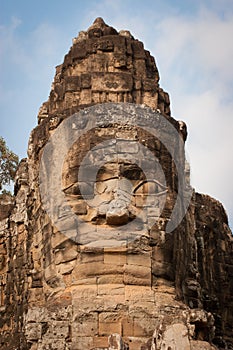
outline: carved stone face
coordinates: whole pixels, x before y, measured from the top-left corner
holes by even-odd
[[[80,156],[80,148],[78,143],[74,145],[69,152],[64,165],[63,180],[63,185],[69,204],[72,208],[73,212],[84,222],[92,225],[92,229],[97,226],[107,230],[106,236],[112,235],[110,229],[114,227],[118,230],[123,230],[130,226],[130,228],[141,232],[141,234],[146,234],[151,227],[150,220],[155,222],[162,212],[166,200],[167,190],[165,178],[159,162],[156,158],[155,151],[147,151],[151,159],[151,162],[146,159],[142,156],[140,147],[135,139],[136,131],[132,130],[130,135],[129,130],[120,130],[120,139],[118,137],[119,129],[116,127],[108,130],[110,136],[115,138],[109,141],[105,141],[96,145],[91,149],[87,149],[93,141],[93,135],[89,135],[89,139],[81,140],[82,152],[82,159]],[[103,136],[104,130],[94,130],[99,136]],[[153,139],[150,146],[155,145],[155,139]],[[72,168],[69,166],[72,160]]]
[[[94,248],[99,249],[104,254],[104,248],[111,248],[114,255],[119,247],[123,247],[130,251],[135,246],[144,246],[146,250],[150,252],[145,262],[145,266],[156,264],[156,275],[171,276],[172,239],[171,235],[166,235],[165,227],[174,206],[178,184],[176,169],[178,163],[182,168],[182,149],[180,150],[180,141],[176,129],[169,124],[166,120],[152,111],[137,106],[112,104],[90,108],[79,114],[64,120],[52,136],[55,141],[50,143],[46,152],[48,162],[44,161],[45,177],[47,186],[43,187],[47,207],[52,209],[49,213],[55,214],[59,225],[57,230],[73,242],[75,251],[93,248],[93,253],[97,254]],[[111,266],[102,266],[98,274],[111,274]],[[125,276],[128,265],[135,265],[124,261],[119,275]],[[66,249],[66,245],[59,241],[52,246],[56,250]],[[137,283],[151,285],[151,268],[146,281],[141,281],[141,276]],[[181,162],[173,163],[173,157],[177,154]],[[62,184],[59,196],[53,196]],[[89,272],[85,270],[82,278],[89,276]],[[61,169],[59,177],[54,169]],[[77,264],[82,264],[81,257]],[[60,144],[61,137],[65,140]]]
[[[173,209],[178,191],[177,164],[182,166],[182,160],[173,163],[176,154],[182,159],[182,151],[176,134],[167,124],[165,119],[150,110],[135,106],[117,105],[91,107],[76,116],[65,119],[53,134],[54,138],[47,147],[47,157],[42,164],[41,171],[46,181],[42,189],[45,196],[45,205],[51,204],[51,209],[48,213],[52,213],[60,226],[54,225],[55,229],[44,231],[45,243],[44,252],[45,260],[43,292],[48,300],[67,300],[71,313],[68,317],[71,325],[72,343],[74,350],[106,348],[106,337],[110,336],[110,342],[115,340],[110,335],[115,333],[122,334],[128,343],[132,341],[131,349],[144,348],[151,337],[158,323],[158,332],[155,337],[161,338],[161,319],[157,317],[166,304],[162,317],[167,313],[173,322],[173,310],[179,309],[179,303],[174,300],[174,243],[173,236],[165,231],[166,222]],[[173,341],[173,328],[164,330],[167,339]],[[164,293],[164,284],[169,292]],[[183,308],[178,317],[183,317]],[[60,195],[52,196],[57,191]],[[58,177],[56,169],[60,170]]]

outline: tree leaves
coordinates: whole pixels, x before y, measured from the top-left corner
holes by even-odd
[[[17,168],[19,161],[18,156],[8,148],[4,139],[0,136],[0,191],[2,190],[4,185],[9,185],[12,180],[14,180],[14,178]]]

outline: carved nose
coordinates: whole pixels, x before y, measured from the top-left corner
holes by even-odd
[[[127,223],[129,218],[129,212],[127,208],[127,203],[123,200],[120,198],[119,198],[111,201],[107,210],[106,214],[106,218],[107,224],[114,225],[122,225]]]

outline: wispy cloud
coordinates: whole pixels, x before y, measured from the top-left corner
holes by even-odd
[[[67,48],[62,47],[62,36],[61,29],[55,27],[47,23],[41,23],[38,26],[22,35],[23,27],[23,22],[20,18],[13,17],[8,25],[0,26],[0,39],[1,43],[0,60],[0,72],[1,78],[0,82],[1,124],[1,135],[5,137],[9,145],[21,156],[25,156],[25,151],[27,147],[28,136],[31,130],[36,124],[36,119],[37,113],[42,102],[47,99],[54,74],[56,65],[60,63]],[[16,139],[15,135],[18,135],[20,129],[21,134]],[[11,120],[11,126],[9,129],[9,120]],[[57,60],[60,52],[60,61]]]
[[[152,51],[156,51],[164,84],[169,90],[171,96],[173,115],[177,118],[186,121],[189,132],[188,147],[192,169],[192,181],[197,190],[208,193],[222,201],[226,207],[232,221],[233,211],[233,188],[231,179],[233,174],[233,164],[232,160],[233,140],[232,134],[233,130],[233,67],[232,63],[233,51],[233,42],[231,38],[233,34],[233,15],[222,16],[202,6],[195,17],[179,16],[170,16],[156,25],[157,29],[160,34],[153,46]]]
[[[211,75],[211,79],[219,79],[221,83],[224,78],[224,83],[232,82],[233,74],[232,66],[233,44],[231,37],[233,34],[233,15],[223,18],[212,12],[206,9],[202,9],[197,16],[192,18],[180,16],[169,17],[162,21],[157,25],[157,29],[161,34],[156,43],[156,48],[162,57],[163,61],[169,69],[171,65],[177,71],[182,69],[189,74],[193,78],[199,82],[200,76],[193,77],[191,73],[194,69],[199,70]]]
[[[29,78],[41,80],[44,79],[46,74],[51,71],[50,65],[53,63],[55,58],[57,59],[57,54],[60,47],[59,43],[62,35],[61,31],[48,23],[42,23],[37,27],[22,37],[20,34],[20,26],[23,24],[21,20],[13,17],[9,26],[0,26],[1,50],[1,62],[7,61],[13,65],[13,68],[17,67],[22,73],[26,74]]]

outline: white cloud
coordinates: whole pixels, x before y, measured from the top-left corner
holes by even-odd
[[[43,81],[49,76],[51,81],[51,77],[54,72],[54,66],[61,62],[56,62],[58,54],[61,51],[62,33],[59,27],[55,27],[48,23],[41,23],[32,30],[27,32],[24,36],[20,35],[20,30],[24,23],[19,19],[13,17],[9,26],[0,26],[0,36],[2,44],[1,47],[1,64],[5,63],[5,67],[12,65],[12,71],[19,72],[26,74],[26,77],[35,81]],[[3,64],[1,68],[3,70]]]
[[[158,52],[157,58],[163,83],[169,90],[172,103],[172,110],[175,118],[184,120],[188,124],[189,136],[187,144],[192,167],[192,183],[197,190],[209,194],[222,201],[226,207],[232,223],[233,217],[233,205],[232,201],[233,191],[232,179],[233,173],[233,158],[231,153],[233,149],[233,67],[232,63],[233,51],[233,15],[221,16],[202,7],[197,16],[192,18],[184,16],[169,16],[156,25],[160,35],[156,38],[156,42],[151,51]]]
[[[200,71],[199,75],[205,73],[211,75],[211,79],[224,79],[224,82],[231,82],[233,77],[232,63],[233,49],[233,42],[231,38],[233,34],[233,15],[228,17],[227,19],[223,19],[210,11],[202,10],[198,17],[190,18],[179,16],[169,17],[157,24],[156,29],[161,35],[157,38],[154,46],[159,54],[165,67],[170,70],[172,66],[174,73],[180,73],[183,69],[184,81],[187,73],[193,78],[192,71]],[[195,77],[197,80],[201,78],[197,76]]]
[[[0,39],[1,43],[0,62],[0,71],[1,79],[0,83],[1,123],[1,135],[7,140],[9,147],[21,156],[25,156],[29,132],[36,125],[37,121],[36,117],[40,106],[47,98],[49,93],[55,70],[55,66],[61,62],[63,58],[64,51],[68,49],[61,46],[62,35],[59,29],[47,23],[42,23],[30,31],[27,31],[22,37],[22,31],[24,31],[23,22],[17,18],[12,18],[10,25],[0,26]],[[61,56],[59,62],[58,57],[59,51]],[[20,132],[20,136],[15,137]],[[9,120],[11,121],[10,127]]]

